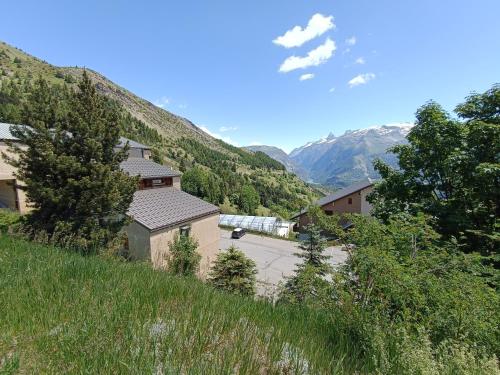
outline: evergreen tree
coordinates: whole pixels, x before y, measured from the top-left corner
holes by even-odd
[[[198,243],[191,236],[185,235],[177,235],[174,237],[174,241],[169,244],[168,267],[169,271],[174,273],[174,274],[186,276],[194,276],[198,270],[201,258],[201,256],[197,251]]]
[[[290,303],[301,303],[314,304],[318,301],[323,299],[318,296],[328,294],[331,289],[329,282],[324,277],[327,273],[331,271],[331,266],[326,262],[330,257],[323,254],[326,247],[326,241],[321,235],[320,229],[315,224],[309,224],[305,229],[306,239],[300,243],[299,248],[303,252],[293,254],[303,259],[302,263],[298,264],[294,275],[288,278],[280,290],[279,301]]]
[[[38,79],[31,91],[23,112],[25,126],[14,126],[12,132],[26,148],[12,144],[13,151],[19,155],[18,159],[9,159],[10,163],[18,169],[17,178],[24,182],[27,196],[34,208],[27,222],[34,231],[43,230],[52,238],[67,241],[71,238],[75,246],[82,252],[89,252],[107,246],[117,235],[127,220],[126,213],[131,202],[137,183],[136,179],[128,176],[120,170],[120,164],[127,156],[126,150],[114,151],[119,139],[119,113],[111,106],[105,98],[98,94],[85,71],[76,91],[68,92],[69,100],[67,109],[43,79]]]
[[[330,268],[327,262],[327,260],[331,257],[323,254],[326,247],[326,240],[321,234],[320,228],[313,224],[310,224],[305,227],[304,234],[306,234],[306,238],[300,243],[299,248],[302,252],[293,254],[298,257],[304,259],[303,263],[297,265],[299,273],[306,265],[316,268],[319,274],[324,275]]]
[[[219,253],[209,276],[209,282],[218,289],[237,294],[251,296],[255,294],[255,286],[257,270],[255,262],[244,255],[244,253],[232,245],[226,251]]]

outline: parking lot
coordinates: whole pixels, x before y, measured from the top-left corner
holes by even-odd
[[[247,234],[239,239],[231,239],[231,232],[226,230],[221,230],[221,234],[220,249],[226,249],[233,244],[250,258],[256,262],[258,273],[257,278],[259,282],[258,288],[260,294],[268,294],[273,292],[276,285],[286,277],[292,275],[295,269],[295,265],[302,260],[293,254],[299,251],[297,242],[272,238],[253,234]],[[347,258],[347,253],[338,247],[330,247],[326,249],[325,254],[331,256],[329,260],[333,266],[343,263]]]

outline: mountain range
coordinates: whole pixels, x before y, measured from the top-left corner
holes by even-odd
[[[370,178],[376,179],[378,175],[372,164],[373,160],[380,158],[393,166],[397,166],[397,160],[393,154],[387,152],[388,148],[406,142],[406,137],[413,125],[409,123],[399,123],[377,126],[353,131],[349,130],[339,137],[331,133],[326,137],[316,141],[309,142],[287,154],[279,148],[270,146],[248,146],[250,150],[263,152],[281,163],[290,171],[294,172],[305,181],[312,182],[337,188],[341,188],[363,179]]]

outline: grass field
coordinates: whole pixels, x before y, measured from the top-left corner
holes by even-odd
[[[356,367],[356,351],[342,335],[336,331],[335,326],[325,315],[307,310],[273,306],[268,303],[219,293],[199,281],[174,277],[164,272],[152,270],[149,265],[99,257],[85,257],[53,248],[10,238],[4,235],[0,241],[0,373],[102,373],[171,374],[175,373],[210,374],[240,373],[245,374],[351,373],[357,370],[368,371]]]

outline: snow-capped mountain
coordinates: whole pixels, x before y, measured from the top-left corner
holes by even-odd
[[[392,146],[406,142],[406,137],[413,126],[411,123],[399,123],[371,127],[352,131],[346,131],[343,135],[336,137],[331,133],[326,137],[313,142],[309,142],[302,146],[293,150],[286,159],[281,152],[279,160],[290,170],[294,172],[307,181],[338,187],[343,187],[366,178],[377,178],[378,176],[373,167],[372,163],[374,159],[381,158],[393,166],[397,166],[397,161],[393,154],[385,152]],[[264,148],[260,150],[275,158],[276,152],[268,153]]]

